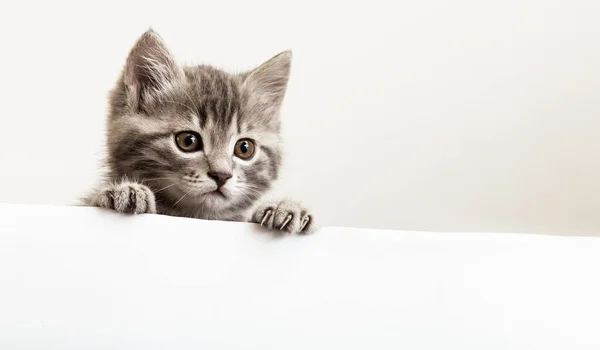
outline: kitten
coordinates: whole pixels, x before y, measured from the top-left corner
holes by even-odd
[[[139,39],[130,53],[123,72],[109,98],[109,111],[107,124],[108,176],[106,183],[83,200],[85,205],[107,208],[126,213],[157,213],[175,216],[222,220],[255,222],[277,231],[291,233],[310,233],[314,227],[313,219],[306,209],[291,201],[260,203],[261,198],[278,176],[282,156],[279,141],[280,122],[279,111],[286,89],[290,70],[292,54],[288,51],[279,54],[252,71],[240,74],[230,74],[209,66],[182,67],[175,61],[160,37],[150,29]]]

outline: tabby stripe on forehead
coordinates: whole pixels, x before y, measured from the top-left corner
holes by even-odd
[[[230,119],[229,124],[233,123],[233,118],[239,113],[240,107],[240,95],[237,86],[235,86],[233,81],[229,80],[228,83],[228,114],[230,115]],[[238,132],[241,132],[238,127]]]
[[[234,110],[233,112],[234,89],[232,85],[232,81],[231,80],[227,80],[225,81],[226,87],[226,100],[225,113],[229,116],[230,116],[228,123],[229,124],[231,124],[233,118]]]
[[[210,116],[213,120],[214,125],[217,126],[221,126],[221,116],[219,108],[219,101],[213,101],[215,100],[211,101],[210,102],[210,112],[211,110]]]
[[[212,118],[213,123],[222,128],[226,128],[232,124],[234,115],[238,112],[240,107],[238,87],[232,79],[226,79],[211,71],[200,72],[198,88],[201,97],[199,103],[199,109],[198,114],[205,118]],[[204,128],[207,120],[201,120],[201,127]]]
[[[210,93],[212,89],[212,77],[210,77],[210,73],[205,71],[201,71],[200,74],[199,80],[200,84],[200,93],[203,95]]]
[[[228,115],[227,117],[226,100],[228,99],[227,92],[227,85],[222,78],[215,80],[215,90],[214,92],[216,96],[214,96],[214,109],[216,112],[214,117],[222,123],[229,124]]]
[[[207,122],[206,103],[203,101],[199,101],[201,102],[197,103],[198,107],[197,115],[199,119],[199,123],[201,128],[205,128]]]

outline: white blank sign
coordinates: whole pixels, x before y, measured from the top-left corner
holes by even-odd
[[[152,215],[126,216],[91,208],[71,207],[0,205],[0,349],[179,349],[345,349],[544,349],[600,349],[600,238],[505,234],[429,233],[340,228],[325,228],[311,236],[275,237],[250,224],[197,220]]]

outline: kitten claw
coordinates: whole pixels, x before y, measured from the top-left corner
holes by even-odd
[[[302,221],[300,231],[303,231],[310,221],[310,216],[306,216]]]
[[[261,226],[264,226],[264,224],[268,219],[271,215],[272,214],[272,210],[270,209],[266,211],[262,220],[260,223]]]
[[[253,215],[251,221],[257,223],[267,228],[276,232],[291,234],[307,234],[313,232],[315,227],[312,217],[307,210],[302,207],[296,202],[284,200],[276,203],[269,202],[259,206]]]
[[[281,224],[280,230],[284,230],[285,226],[292,220],[293,216],[293,214],[288,214],[285,220],[282,225]]]

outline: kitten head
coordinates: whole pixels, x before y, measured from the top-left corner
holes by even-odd
[[[157,198],[157,205],[165,211],[175,210],[185,215],[212,217],[225,217],[248,207],[270,188],[271,183],[277,178],[281,159],[279,144],[279,111],[285,92],[290,70],[291,52],[283,52],[252,71],[240,74],[230,74],[209,66],[182,67],[176,62],[159,36],[149,30],[137,42],[129,55],[122,75],[110,96],[110,109],[108,123],[108,163],[111,179],[129,177],[144,183],[154,190]]]

